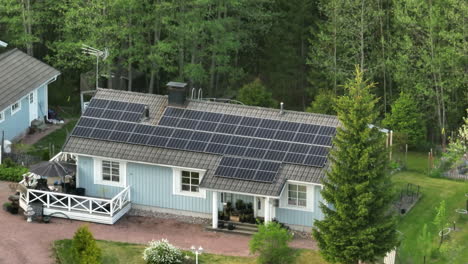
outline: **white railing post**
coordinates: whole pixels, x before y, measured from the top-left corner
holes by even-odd
[[[89,213],[92,214],[92,201],[90,198],[89,203]]]
[[[110,202],[110,216],[112,217],[114,212],[114,208],[113,201],[112,199]]]
[[[50,196],[48,192],[47,197],[47,208],[50,208]]]
[[[27,189],[26,198],[26,203],[27,201],[26,205],[29,205],[29,189]]]
[[[122,196],[120,196],[119,199],[119,209],[122,209]]]
[[[69,196],[67,196],[68,204],[67,202],[68,207],[67,205],[68,208],[68,211],[71,211],[71,197]]]

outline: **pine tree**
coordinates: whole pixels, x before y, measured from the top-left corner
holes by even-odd
[[[102,253],[100,248],[97,245],[92,234],[89,230],[87,226],[82,226],[76,231],[74,237],[72,241],[72,253],[75,263],[82,264],[96,264],[101,263],[101,257]]]
[[[345,87],[347,95],[340,97],[336,102],[336,108],[339,119],[342,125],[338,130],[331,153],[331,168],[324,183],[322,194],[330,207],[322,203],[321,207],[324,214],[324,219],[315,222],[313,233],[325,259],[330,262],[348,263],[373,262],[377,258],[382,257],[397,244],[394,219],[388,214],[392,195],[392,186],[386,171],[386,165],[387,161],[383,135],[375,128],[370,128],[369,124],[375,123],[378,115],[376,108],[377,99],[369,92],[374,86],[363,79],[363,74],[357,67],[355,80],[349,80]]]

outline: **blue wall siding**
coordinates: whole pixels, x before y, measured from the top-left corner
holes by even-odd
[[[78,180],[79,187],[87,189],[85,195],[88,196],[104,198],[112,198],[124,188],[111,186],[96,184],[94,184],[94,159],[87,157],[79,156],[78,166],[77,171],[79,179]]]
[[[276,208],[276,217],[278,221],[287,224],[294,225],[309,226],[309,227],[313,226],[313,222],[317,219],[322,219],[323,215],[319,207],[319,202],[323,200],[320,193],[321,187],[316,185],[314,188],[314,211],[304,211],[291,209],[281,208]]]
[[[132,203],[143,205],[196,212],[203,213],[211,213],[212,203],[212,192],[208,191],[206,193],[206,199],[202,198],[182,196],[182,195],[173,195],[173,173],[171,168],[157,166],[132,163],[127,163],[127,184],[131,186],[131,195]]]
[[[5,109],[1,109],[0,111],[6,110],[3,112],[5,117],[4,122],[0,122],[0,132],[3,130],[5,133],[5,139],[10,140],[10,141],[24,132],[29,126],[29,101],[27,97],[21,98],[21,109],[18,113],[17,111],[12,117],[11,112],[11,105]]]
[[[38,118],[43,121],[43,117],[47,115],[48,111],[48,106],[45,104],[47,103],[46,96],[47,95],[46,90],[49,88],[47,87],[49,86],[45,85],[41,87],[39,87],[37,92],[38,102]]]

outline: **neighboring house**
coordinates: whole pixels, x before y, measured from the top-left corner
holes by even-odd
[[[129,203],[132,208],[213,219],[212,228],[218,228],[218,212],[223,210],[223,202],[240,200],[253,203],[255,217],[264,217],[266,222],[275,219],[297,230],[311,230],[314,220],[323,218],[320,208],[322,182],[327,166],[327,155],[339,122],[335,116],[272,109],[197,100],[185,100],[184,84],[169,82],[169,96],[154,95],[103,89],[99,89],[64,146],[62,154],[73,155],[76,160],[77,187],[84,188],[86,196],[104,198],[100,204],[111,204],[111,210],[105,214],[112,217],[118,212],[127,213]],[[74,212],[75,204],[67,206],[69,212]],[[112,224],[119,219],[113,217],[112,221],[99,221]],[[82,210],[92,213],[88,206]],[[43,201],[48,208],[53,205]],[[25,194],[22,199],[27,203]],[[85,217],[76,219],[90,219]]]
[[[15,140],[22,136],[30,126],[31,122],[36,119],[44,120],[47,116],[48,110],[48,84],[55,81],[60,72],[48,65],[36,59],[17,49],[14,49],[0,54],[0,132],[4,131],[6,140]]]

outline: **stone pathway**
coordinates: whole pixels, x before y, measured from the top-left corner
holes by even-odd
[[[86,223],[97,239],[136,243],[146,243],[153,239],[167,238],[172,244],[188,250],[192,245],[202,245],[207,252],[211,253],[228,255],[249,256],[248,243],[251,237],[205,231],[202,225],[179,222],[173,219],[168,219],[132,216],[124,216],[116,225],[107,225],[53,218],[50,224],[38,223],[27,223],[22,215],[12,215],[1,209],[0,214],[0,264],[45,264],[54,263],[53,253],[51,248],[53,241],[61,239],[68,239],[72,237],[76,229]],[[297,239],[293,241],[291,245],[300,248],[316,249],[316,243],[311,239]],[[10,192],[7,182],[0,182],[0,201],[6,202]]]

